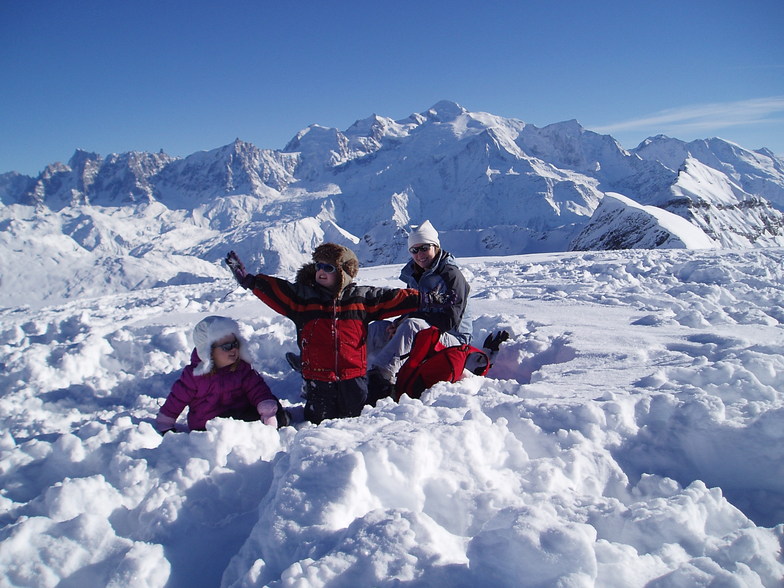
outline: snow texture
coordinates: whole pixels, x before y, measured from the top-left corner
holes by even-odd
[[[637,250],[459,258],[473,290],[475,341],[500,328],[511,332],[488,376],[435,385],[418,400],[383,401],[357,418],[303,425],[299,375],[289,369],[283,353],[296,350],[293,325],[235,286],[227,270],[209,281],[115,293],[85,287],[81,295],[61,304],[8,307],[0,313],[0,586],[234,586],[562,586],[566,587],[781,586],[784,575],[784,329],[784,248]],[[217,419],[204,432],[156,434],[151,422],[191,352],[190,330],[201,318],[215,313],[240,320],[255,365],[300,423],[278,430],[261,424]],[[361,269],[359,283],[397,286],[398,264]],[[169,266],[152,266],[147,283],[165,282]]]

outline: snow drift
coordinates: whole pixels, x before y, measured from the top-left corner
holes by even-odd
[[[60,305],[0,310],[0,584],[12,586],[402,586],[710,586],[780,586],[784,571],[784,461],[781,450],[784,423],[784,250],[779,248],[631,250],[459,259],[473,288],[476,339],[502,327],[512,334],[487,377],[468,376],[455,384],[438,383],[419,400],[385,401],[356,418],[274,430],[261,424],[218,419],[202,433],[157,435],[151,421],[190,354],[189,329],[206,314],[223,314],[240,320],[255,364],[287,406],[301,419],[300,377],[289,369],[282,354],[296,349],[293,326],[225,277],[209,282],[109,294],[96,291]],[[359,282],[396,285],[397,265],[361,269]]]

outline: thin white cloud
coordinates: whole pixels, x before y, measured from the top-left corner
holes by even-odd
[[[595,132],[611,134],[628,131],[650,130],[655,133],[668,133],[708,131],[735,126],[765,123],[780,122],[780,118],[770,118],[779,113],[784,113],[784,95],[733,102],[696,105],[664,110],[643,117],[592,128]]]
[[[730,69],[737,70],[773,70],[784,69],[784,64],[747,64],[734,66]]]

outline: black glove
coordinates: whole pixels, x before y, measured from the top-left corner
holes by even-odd
[[[446,292],[429,291],[421,294],[420,310],[444,310],[455,305],[457,298],[455,290],[450,290]]]
[[[488,335],[484,342],[483,347],[492,351],[496,352],[499,350],[500,344],[509,339],[510,336],[508,332],[503,330],[495,334],[492,333]]]
[[[234,251],[230,251],[225,258],[225,262],[232,272],[239,285],[246,289],[252,288],[255,281],[255,276],[247,272],[243,263]]]

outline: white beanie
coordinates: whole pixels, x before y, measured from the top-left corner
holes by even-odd
[[[230,318],[219,316],[208,316],[194,326],[192,335],[197,354],[201,362],[194,370],[194,375],[201,376],[209,373],[213,370],[212,345],[216,342],[233,334],[240,343],[239,352],[240,358],[251,364],[247,343],[241,335],[238,323]]]
[[[408,244],[409,248],[418,244],[423,244],[427,243],[437,245],[440,249],[440,243],[438,233],[428,219],[420,225],[412,230],[408,237]]]

